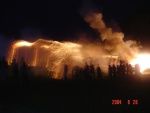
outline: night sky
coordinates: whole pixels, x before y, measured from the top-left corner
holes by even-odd
[[[97,39],[98,34],[95,30],[91,29],[87,23],[83,20],[83,15],[91,11],[101,12],[103,14],[103,18],[105,22],[108,27],[112,27],[116,31],[121,31],[125,33],[126,39],[133,39],[141,42],[142,45],[148,48],[150,39],[149,40],[150,34],[150,6],[147,0],[140,0],[136,1],[130,0],[76,0],[12,0],[8,1],[4,0],[0,0],[0,38],[1,44],[5,39],[7,40],[18,39],[22,39],[22,37],[36,37],[38,36],[47,37],[50,39],[62,41],[67,40],[69,41],[78,40],[78,36],[81,34],[87,34],[93,40]]]

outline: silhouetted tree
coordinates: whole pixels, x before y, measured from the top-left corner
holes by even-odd
[[[117,65],[117,71],[116,74],[117,72],[117,77],[120,77],[120,65]]]
[[[90,78],[94,78],[95,76],[95,71],[94,73],[95,68],[94,70],[94,65],[92,63],[89,68],[89,72]]]
[[[67,80],[67,78],[68,66],[66,63],[64,66],[64,79]]]
[[[1,72],[0,77],[1,82],[2,81],[6,80],[8,73],[8,64],[5,58],[6,57],[2,57],[2,59],[0,61],[0,74]]]
[[[98,65],[97,70],[98,79],[102,79],[102,74],[100,66],[99,67]]]
[[[85,63],[84,70],[83,71],[85,80],[86,79],[90,79],[90,73],[89,75],[90,70],[89,65],[88,67],[87,63]]]
[[[108,68],[110,78],[112,78],[112,74],[113,70],[111,65],[109,65]]]
[[[75,66],[72,71],[72,75],[73,79],[80,79],[82,76],[82,68],[78,67],[80,66]]]
[[[122,78],[126,77],[125,76],[125,64],[121,63],[120,62],[119,71],[119,76]]]
[[[20,74],[23,82],[27,82],[28,78],[28,72],[27,74],[28,70],[28,67],[23,57],[20,62],[21,63],[20,68]]]
[[[113,63],[112,69],[113,73],[112,71],[113,74],[113,78],[116,78],[116,72],[117,70],[115,65]]]
[[[132,76],[133,74],[133,68],[131,64],[128,65],[129,71],[129,76]]]
[[[18,76],[19,73],[18,64],[16,60],[17,59],[13,59],[12,63],[11,64],[11,68],[13,77],[16,82],[20,81],[19,80],[19,74]]]
[[[78,69],[78,66],[74,66],[72,70],[72,75],[73,79],[76,79],[78,74],[77,67]]]

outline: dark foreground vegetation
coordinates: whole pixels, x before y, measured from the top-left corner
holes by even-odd
[[[0,61],[0,113],[145,113],[150,111],[148,108],[150,107],[150,75],[141,75],[139,69],[138,64],[134,69],[131,65],[120,62],[120,65],[114,66],[108,65],[108,78],[105,78],[101,71],[100,67],[95,67],[92,63],[89,67],[86,63],[84,68],[80,68],[79,66],[73,68],[72,73],[72,79],[69,79],[67,75],[68,70],[68,66],[64,65],[64,70],[63,76],[61,80],[53,79],[53,74],[41,67],[31,67],[27,65],[23,58],[21,60],[19,64],[14,58],[10,66],[4,57]]]
[[[107,78],[100,80],[59,80],[49,79],[38,77],[32,78],[25,82],[17,82],[12,80],[8,80],[0,83],[0,113],[144,113],[149,112],[150,102],[150,78],[144,74],[143,77],[126,78],[112,79]],[[121,105],[113,105],[111,100],[121,100]],[[136,102],[135,106],[132,102],[129,106],[127,103],[127,100],[138,100],[138,105]]]

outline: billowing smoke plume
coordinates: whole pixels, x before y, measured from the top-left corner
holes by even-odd
[[[112,28],[107,28],[107,26],[105,24],[103,20],[102,14],[100,13],[89,13],[89,14],[85,16],[84,20],[89,23],[90,27],[96,30],[100,33],[100,36],[104,44],[104,48],[108,51],[113,55],[117,55],[118,56],[122,59],[128,61],[132,59],[135,55],[138,50],[138,48],[136,42],[137,41],[134,41],[130,40],[125,42],[123,39],[124,39],[124,34],[121,32],[113,32]]]
[[[82,14],[84,16],[84,20],[88,23],[89,23],[90,27],[98,31],[99,32],[102,43],[93,43],[85,41],[82,40],[77,43],[71,42],[61,42],[49,40],[39,39],[33,42],[22,41],[18,41],[12,44],[11,48],[10,49],[9,54],[7,57],[9,64],[11,63],[14,58],[18,61],[23,57],[24,57],[29,66],[43,66],[45,67],[50,71],[56,72],[54,78],[63,78],[63,69],[65,64],[67,64],[69,68],[68,76],[72,77],[71,76],[74,66],[79,66],[83,68],[86,62],[88,65],[93,64],[96,66],[100,66],[103,72],[108,72],[108,65],[111,61],[110,62],[111,58],[113,63],[114,63],[118,62],[118,58],[129,62],[135,57],[138,52],[138,47],[136,41],[128,40],[129,41],[124,41],[124,34],[121,32],[115,32],[111,29],[113,28],[107,28],[103,20],[102,14],[100,13],[92,13],[94,12],[87,13],[87,10],[82,11],[85,13],[86,11],[86,15]],[[80,39],[83,39],[83,35],[82,38]]]

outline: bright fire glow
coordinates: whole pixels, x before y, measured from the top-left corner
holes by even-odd
[[[34,42],[22,41],[24,40],[14,42],[11,47],[8,53],[8,62],[10,65],[12,61],[14,58],[19,62],[23,56],[26,62],[29,66],[40,66],[45,67],[50,71],[54,71],[55,73],[54,78],[61,78],[62,74],[61,76],[60,73],[63,73],[63,67],[65,63],[72,65],[75,65],[80,64],[83,58],[82,56],[81,49],[79,48],[83,47],[79,44],[74,43],[70,42],[63,42],[63,43],[56,41],[40,39],[39,39]]]
[[[65,64],[67,64],[69,68],[68,69],[68,76],[71,76],[73,67],[75,66],[79,66],[83,68],[86,62],[89,66],[90,64],[91,63],[101,66],[102,70],[105,72],[107,72],[109,60],[107,59],[110,59],[110,55],[108,55],[100,49],[98,48],[101,48],[94,45],[89,45],[89,46],[78,43],[70,42],[62,42],[50,40],[39,39],[37,40],[33,42],[23,41],[17,41],[13,43],[12,44],[9,49],[8,52],[7,58],[9,65],[11,64],[13,59],[16,59],[17,63],[18,61],[18,64],[22,57],[24,58],[26,63],[30,66],[35,67],[44,67],[50,71],[48,72],[53,72],[54,75],[52,76],[55,78],[63,78],[64,63]]]
[[[149,68],[150,68],[150,54],[138,54],[136,58],[133,60],[131,62],[132,65],[139,64],[140,66],[140,72],[142,72]]]
[[[20,41],[16,43],[15,46],[19,47],[24,46],[32,46],[33,43],[32,43],[25,41]]]

